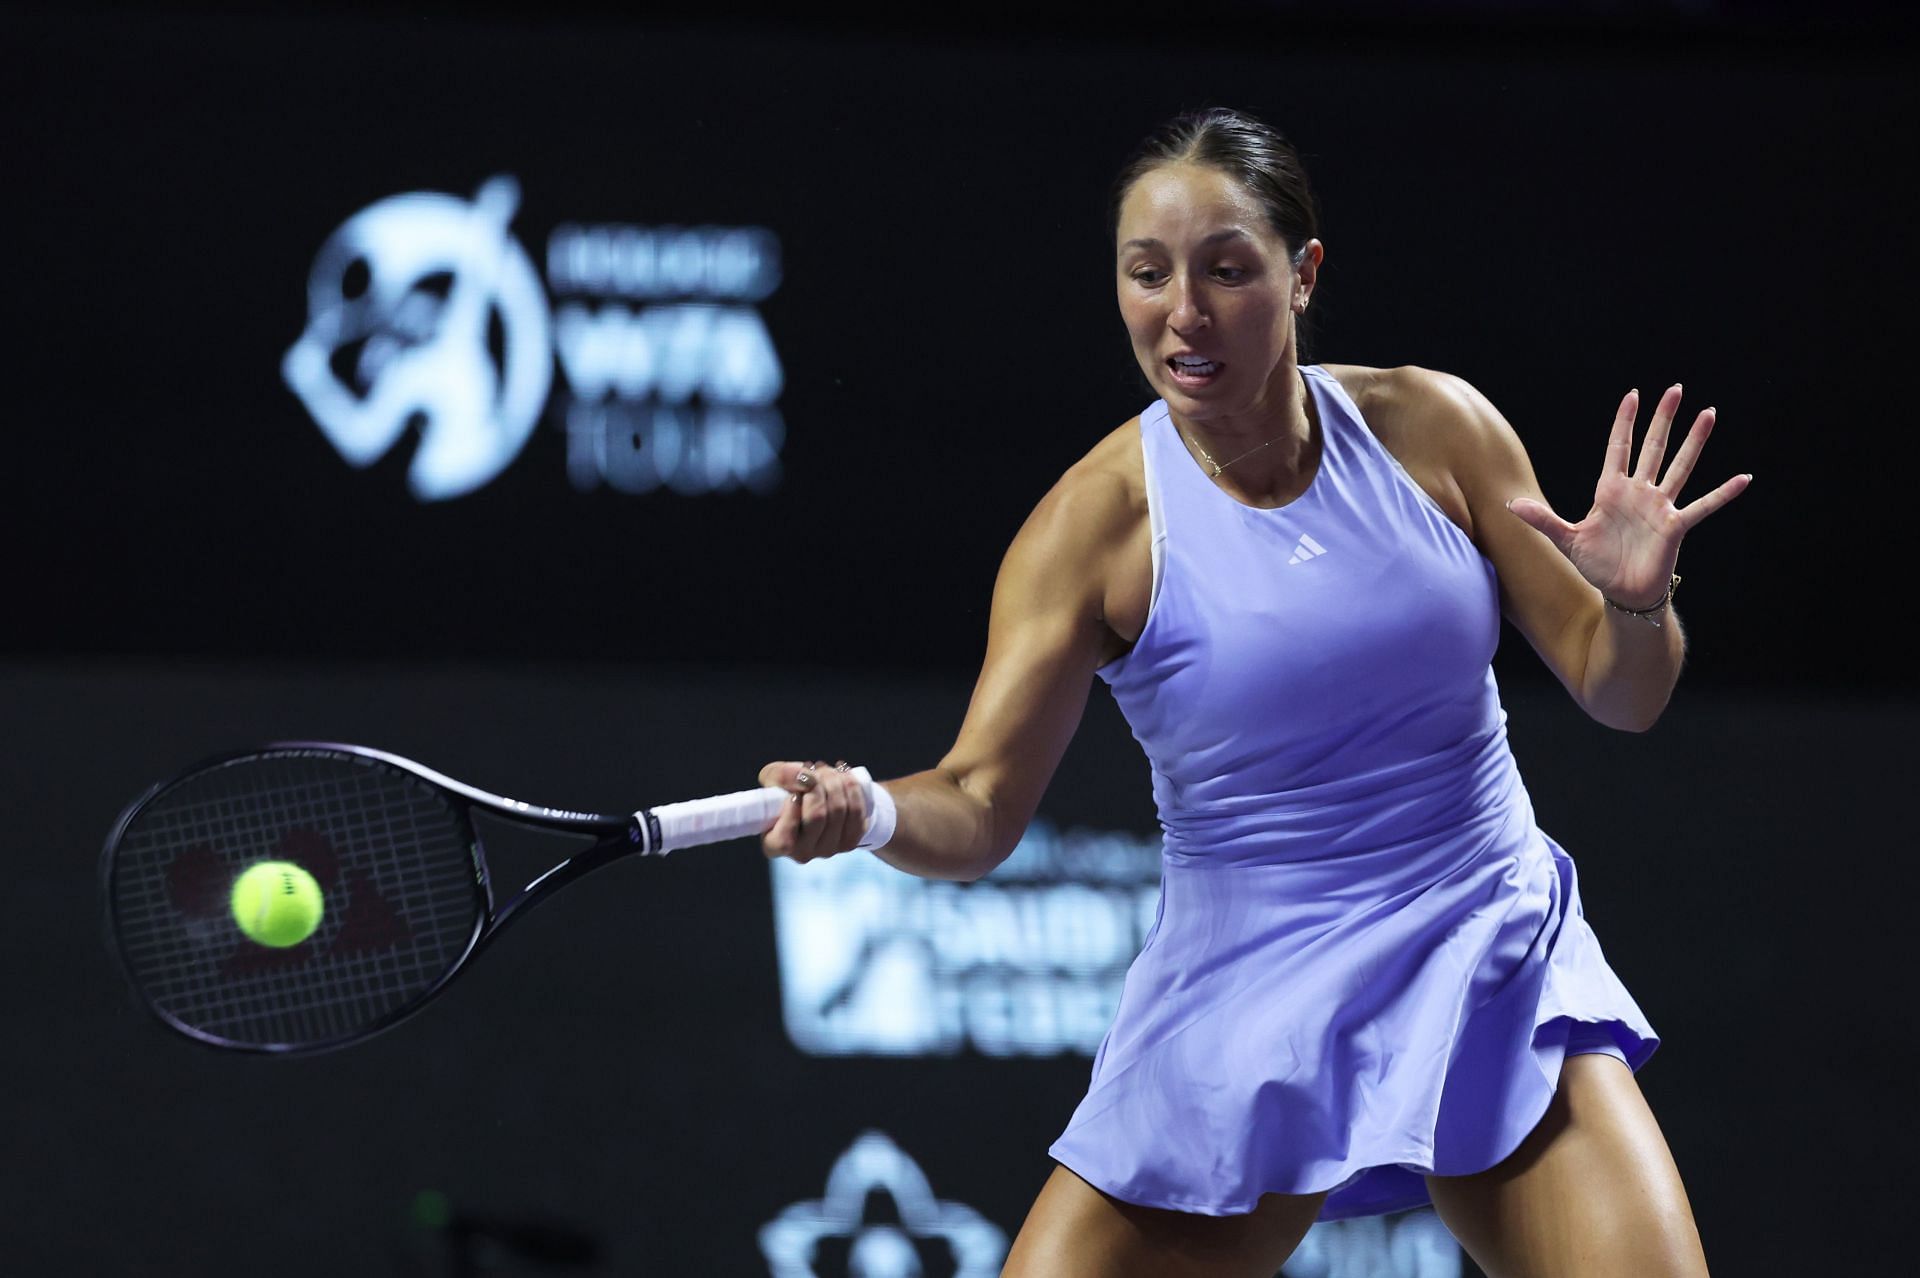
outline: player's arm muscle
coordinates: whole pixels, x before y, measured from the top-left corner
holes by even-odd
[[[1550,542],[1505,509],[1507,502],[1521,496],[1546,501],[1528,456],[1514,428],[1480,392],[1460,378],[1423,369],[1408,369],[1430,429],[1447,456],[1447,467],[1466,502],[1473,540],[1497,570],[1502,610],[1571,695],[1586,709],[1586,668],[1595,627],[1600,623],[1603,607],[1599,593]]]
[[[1019,841],[1080,720],[1093,678],[1109,636],[1102,615],[1107,560],[1123,526],[1124,502],[1118,482],[1107,476],[1069,473],[1032,513],[1005,556],[995,585],[985,660],[955,744],[935,768],[887,784],[899,807],[895,837],[878,855],[895,867],[926,877],[969,880],[981,876],[1005,858]]]

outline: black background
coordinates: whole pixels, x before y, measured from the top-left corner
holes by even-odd
[[[21,18],[6,165],[14,179],[9,346],[20,362],[11,540],[31,541],[5,646],[14,652],[756,660],[777,651],[844,668],[972,669],[997,556],[1052,478],[1146,400],[1112,305],[1105,186],[1133,140],[1177,108],[1220,100],[1281,121],[1304,149],[1323,201],[1328,259],[1316,301],[1318,359],[1451,370],[1478,385],[1522,431],[1550,499],[1571,516],[1584,510],[1613,406],[1624,389],[1686,383],[1688,409],[1717,405],[1722,423],[1696,483],[1755,472],[1741,509],[1689,543],[1682,566],[1701,682],[1849,687],[1859,675],[1913,687],[1896,629],[1852,625],[1836,662],[1831,625],[1865,600],[1836,589],[1905,537],[1895,484],[1913,449],[1887,389],[1912,327],[1904,294],[1914,266],[1899,145],[1917,122],[1909,66],[1889,48],[1565,36],[1543,44],[1405,43],[1341,33],[1215,41],[933,38],[750,27],[658,30],[585,11],[544,23],[423,14],[376,23],[334,14]],[[342,464],[279,378],[279,359],[304,325],[306,272],[322,240],[353,211],[400,190],[472,191],[500,171],[522,182],[517,231],[541,261],[546,232],[561,221],[768,225],[783,242],[786,282],[762,307],[786,371],[787,481],[771,498],[580,495],[565,483],[562,433],[543,427],[509,471],[473,496],[423,509],[404,496],[405,447],[364,473]]]
[[[889,1131],[949,1196],[1015,1227],[1085,1079],[1086,1061],[851,1061],[802,1058],[779,1031],[766,870],[746,847],[616,870],[532,920],[421,1020],[359,1051],[291,1065],[225,1059],[168,1040],[130,1005],[99,942],[93,855],[116,810],[149,782],[206,752],[269,737],[339,737],[412,754],[462,779],[565,806],[612,808],[743,785],[764,758],[845,753],[889,776],[936,759],[965,705],[998,554],[1053,477],[1145,401],[1111,302],[1105,186],[1130,144],[1174,109],[1220,101],[1263,114],[1299,141],[1321,194],[1327,249],[1312,353],[1330,361],[1426,365],[1467,376],[1515,422],[1562,513],[1582,511],[1617,395],[1679,381],[1722,415],[1701,479],[1752,470],[1753,490],[1689,539],[1681,564],[1692,660],[1669,718],[1643,738],[1586,724],[1511,632],[1497,661],[1540,819],[1579,859],[1589,919],[1667,1043],[1640,1078],[1682,1166],[1717,1273],[1832,1273],[1899,1264],[1911,965],[1897,944],[1911,838],[1892,798],[1914,722],[1915,665],[1907,658],[1911,143],[1920,118],[1905,27],[1598,7],[1557,25],[1474,5],[1415,21],[1387,5],[1352,23],[1315,22],[1294,7],[1227,7],[1215,23],[1118,17],[1096,32],[1048,16],[992,25],[715,12],[702,19],[493,5],[472,13],[421,5],[375,21],[334,9],[8,10],[0,62],[11,480],[1,513],[10,571],[0,635],[17,917],[2,943],[18,996],[7,1088],[18,1269],[387,1272],[412,1245],[400,1218],[414,1190],[439,1186],[473,1210],[552,1216],[601,1237],[609,1272],[764,1273],[752,1232],[790,1202],[819,1195],[831,1160],[868,1126]],[[278,378],[279,359],[305,322],[305,274],[320,243],[353,210],[401,190],[472,191],[501,171],[521,180],[516,229],[535,256],[558,221],[768,225],[783,242],[786,282],[762,309],[786,370],[787,480],[771,497],[579,494],[566,485],[560,434],[545,426],[505,475],[473,496],[425,508],[405,496],[403,457],[346,468]],[[1102,693],[1044,810],[1058,821],[1147,829],[1146,769]]]

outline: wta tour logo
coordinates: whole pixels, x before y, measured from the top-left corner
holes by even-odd
[[[566,439],[566,471],[574,488],[644,493],[663,487],[688,495],[732,490],[767,491],[779,483],[784,424],[775,405],[785,376],[756,306],[779,285],[778,242],[765,229],[562,225],[549,238],[546,288],[526,251],[508,230],[521,201],[517,182],[503,175],[485,182],[472,201],[427,191],[391,196],[350,217],[324,242],[309,276],[307,326],[283,359],[282,376],[342,458],[358,468],[373,464],[417,430],[407,486],[421,502],[468,494],[490,482],[520,455],[545,412]],[[557,356],[567,385],[550,399]],[[549,293],[567,300],[550,311]]]

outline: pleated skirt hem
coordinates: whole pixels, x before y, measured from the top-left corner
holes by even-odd
[[[1181,1198],[1139,1186],[1104,1169],[1090,1152],[1074,1148],[1065,1135],[1049,1149],[1050,1157],[1099,1191],[1133,1205],[1212,1216],[1242,1215],[1252,1211],[1266,1194],[1329,1194],[1315,1220],[1322,1222],[1399,1212],[1431,1205],[1424,1177],[1431,1175],[1467,1175],[1490,1169],[1509,1158],[1543,1118],[1558,1088],[1562,1069],[1576,1024],[1588,1028],[1585,1039],[1604,1032],[1635,1074],[1651,1057],[1661,1041],[1649,1028],[1637,1029],[1622,1019],[1558,1016],[1536,1027],[1532,1048],[1538,1071],[1525,1099],[1508,1110],[1492,1155],[1473,1160],[1482,1165],[1436,1169],[1431,1150],[1409,1150],[1397,1158],[1385,1151],[1370,1151],[1334,1169],[1295,1183],[1267,1185],[1250,1200],[1211,1201]]]

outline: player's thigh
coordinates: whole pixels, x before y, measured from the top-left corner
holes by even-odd
[[[1441,1219],[1490,1278],[1704,1278],[1708,1271],[1690,1205],[1668,1146],[1628,1067],[1605,1054],[1580,1054],[1565,1060],[1560,1086],[1543,1119],[1510,1157],[1487,1171],[1459,1177],[1429,1176],[1426,1181]]]
[[[1043,1188],[1012,1247],[1001,1278],[1272,1278],[1314,1221],[1326,1194],[1264,1196],[1251,1214],[1215,1217],[1132,1205],[1101,1192],[1064,1167],[1057,1167]]]

